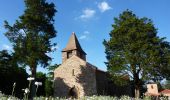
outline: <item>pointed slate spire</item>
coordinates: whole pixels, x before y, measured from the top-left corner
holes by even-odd
[[[65,48],[61,51],[64,52],[72,50],[77,50],[82,53],[86,54],[81,47],[79,42],[76,36],[75,32],[72,32],[72,34],[70,38],[68,43],[67,44],[66,48]]]
[[[86,54],[81,47],[79,42],[74,32],[73,32],[66,46],[62,51],[62,62],[64,62],[72,56],[74,55],[86,61]]]

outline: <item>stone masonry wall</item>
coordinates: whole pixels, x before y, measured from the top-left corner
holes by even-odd
[[[62,52],[62,63],[66,61],[67,59],[67,52]]]
[[[87,65],[87,63],[78,57],[77,56],[73,56],[67,60],[54,71],[54,80],[55,78],[54,85],[54,95],[58,97],[69,97],[69,92],[71,88],[75,86],[78,92],[78,97],[80,97],[88,95],[95,95],[97,94],[96,85],[96,81],[95,70],[91,67]]]

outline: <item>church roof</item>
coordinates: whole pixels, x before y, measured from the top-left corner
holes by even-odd
[[[73,50],[77,50],[85,54],[86,54],[81,47],[79,42],[74,32],[73,32],[70,38],[68,43],[67,44],[66,48],[63,49],[62,52]]]
[[[163,94],[170,94],[170,90],[168,89],[166,89],[160,92]]]

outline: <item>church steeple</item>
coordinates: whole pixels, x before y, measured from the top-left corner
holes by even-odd
[[[81,47],[77,38],[74,32],[73,32],[70,38],[68,43],[64,49],[62,51],[62,62],[63,62],[68,59],[72,56],[75,55],[84,60],[86,60],[86,54]]]

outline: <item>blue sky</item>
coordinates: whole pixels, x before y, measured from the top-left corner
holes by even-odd
[[[72,32],[75,32],[77,36],[82,47],[87,54],[87,61],[95,65],[100,69],[105,70],[107,69],[104,63],[106,60],[104,51],[104,47],[102,43],[104,39],[109,39],[109,33],[112,29],[111,25],[114,23],[113,18],[118,16],[121,12],[127,9],[131,10],[139,17],[147,17],[153,20],[155,26],[158,30],[158,35],[161,37],[167,37],[166,41],[170,41],[170,10],[169,3],[170,5],[170,0],[46,0],[52,2],[56,5],[57,12],[55,18],[55,27],[57,31],[57,37],[52,40],[58,44],[55,48],[57,48],[57,51],[49,54],[53,59],[52,64],[58,63],[56,64],[61,64],[61,50],[65,47]],[[12,47],[7,38],[3,34],[6,30],[4,29],[3,24],[4,20],[8,20],[10,24],[13,24],[18,17],[24,13],[24,0],[1,0],[0,3],[0,50],[5,49],[12,51]],[[46,72],[48,70],[38,67],[38,71]]]

